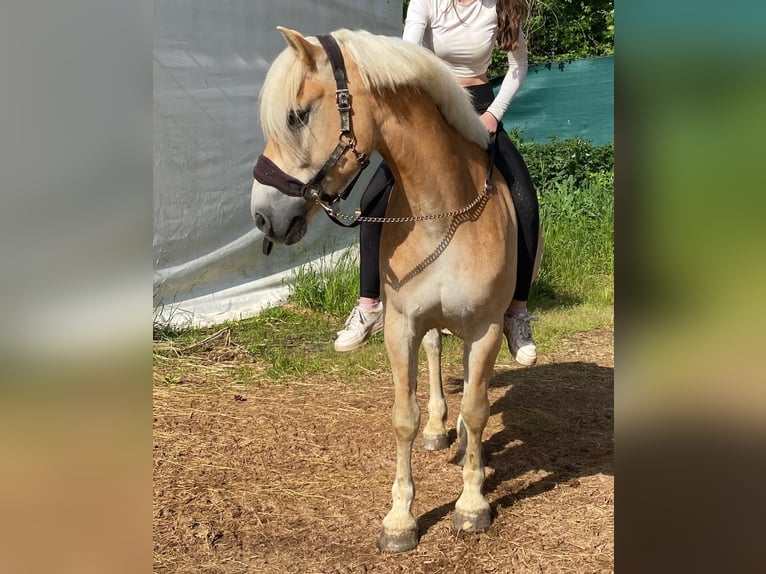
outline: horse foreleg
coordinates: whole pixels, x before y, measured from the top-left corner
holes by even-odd
[[[412,445],[419,429],[420,419],[420,410],[416,399],[418,350],[420,341],[416,341],[411,337],[386,337],[385,342],[391,366],[395,393],[392,419],[395,434],[397,454],[396,475],[392,488],[392,508],[383,521],[378,547],[383,551],[402,552],[416,547],[418,542],[417,524],[411,512],[411,507],[415,493],[411,467]],[[389,333],[389,325],[397,321],[390,312],[386,318],[386,332]],[[400,332],[398,325],[391,332]]]
[[[493,372],[495,361],[501,345],[502,329],[501,324],[492,324],[480,339],[466,342],[466,381],[461,407],[460,423],[464,425],[465,441],[465,454],[463,462],[463,490],[455,506],[453,525],[456,530],[481,531],[489,527],[491,520],[490,507],[482,492],[484,477],[484,469],[481,450],[482,437],[489,415],[490,408],[487,392],[488,383]]]
[[[428,410],[429,416],[428,421],[423,431],[422,441],[423,449],[431,451],[441,450],[448,447],[449,443],[446,426],[447,408],[442,384],[441,357],[442,344],[441,335],[438,329],[431,329],[423,339],[423,345],[425,349],[428,363],[429,377],[429,395]]]

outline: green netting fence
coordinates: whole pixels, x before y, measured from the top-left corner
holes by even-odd
[[[614,56],[550,64],[530,66],[526,80],[503,118],[504,128],[509,131],[519,127],[522,140],[546,143],[554,136],[561,139],[580,138],[589,140],[596,145],[603,145],[614,141]],[[492,81],[496,92],[499,87],[502,77]]]

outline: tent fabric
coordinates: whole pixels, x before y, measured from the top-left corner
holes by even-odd
[[[287,290],[283,279],[297,266],[354,244],[357,232],[333,226],[321,213],[302,242],[292,247],[276,246],[267,258],[262,251],[263,234],[254,227],[249,208],[253,164],[265,145],[258,118],[258,94],[270,64],[286,44],[275,28],[279,24],[309,35],[324,34],[340,28],[363,29],[386,35],[401,35],[402,3],[376,0],[319,0],[286,2],[273,0],[156,0],[154,4],[153,93],[154,184],[154,293],[155,320],[177,326],[208,325],[255,315],[260,309],[284,300]],[[357,188],[363,188],[367,180],[361,180]]]

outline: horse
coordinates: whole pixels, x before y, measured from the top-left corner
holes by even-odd
[[[458,457],[462,457],[463,489],[454,506],[453,527],[459,531],[484,531],[491,523],[490,505],[482,493],[484,474],[481,444],[490,409],[487,390],[504,334],[504,315],[512,299],[516,279],[517,221],[508,185],[497,169],[493,174],[489,135],[474,110],[468,92],[459,85],[449,67],[429,50],[396,38],[343,29],[319,37],[305,37],[295,30],[277,27],[288,45],[272,63],[260,91],[260,117],[266,144],[255,165],[250,210],[266,241],[291,245],[302,239],[312,218],[321,211],[337,217],[341,200],[377,150],[395,176],[381,240],[382,301],[385,307],[384,340],[394,383],[393,423],[397,457],[391,509],[383,520],[378,545],[382,551],[403,552],[418,545],[417,524],[411,511],[415,491],[411,469],[413,443],[420,426],[420,409],[416,399],[418,351],[422,342],[429,365],[428,421],[423,430],[423,447],[428,450],[448,448],[447,411],[441,380],[441,328],[447,328],[463,339],[464,391],[457,423]]]

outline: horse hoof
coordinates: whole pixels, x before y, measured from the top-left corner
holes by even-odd
[[[479,532],[487,530],[491,523],[490,509],[488,508],[477,513],[468,513],[455,510],[453,517],[453,527],[456,531]]]
[[[436,451],[445,449],[449,447],[449,439],[447,433],[442,435],[430,435],[432,436],[423,435],[422,440],[422,448],[427,451]]]
[[[384,528],[379,536],[378,546],[381,551],[395,553],[404,552],[415,548],[418,543],[417,529],[392,533],[387,533]]]

